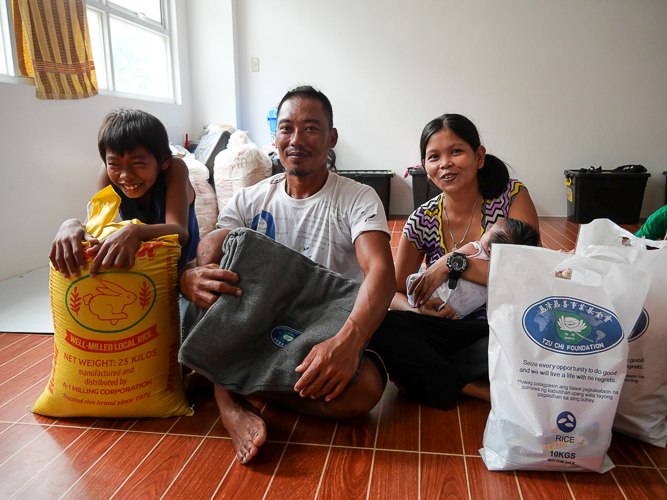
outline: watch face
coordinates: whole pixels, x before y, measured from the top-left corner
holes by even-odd
[[[447,264],[451,271],[463,271],[467,269],[467,263],[468,265],[467,259],[464,255],[455,253],[448,258]]]

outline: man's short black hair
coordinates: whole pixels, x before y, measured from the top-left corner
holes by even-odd
[[[305,85],[303,86],[298,86],[287,92],[280,102],[277,109],[277,114],[279,114],[282,106],[288,100],[295,98],[308,98],[318,100],[322,105],[329,123],[329,130],[333,129],[333,115],[332,106],[328,98],[320,91],[309,85]]]
[[[502,244],[512,244],[532,246],[539,246],[540,242],[540,232],[528,223],[521,220],[508,218],[504,220],[504,225],[497,231],[492,234],[490,240],[490,245],[497,243]]]
[[[98,147],[101,158],[106,163],[106,155],[108,151],[121,156],[131,152],[139,146],[143,147],[153,155],[160,164],[171,158],[168,135],[164,126],[156,117],[140,110],[121,108],[110,113],[105,117],[98,134]]]

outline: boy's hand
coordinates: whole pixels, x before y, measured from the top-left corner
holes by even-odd
[[[49,258],[55,270],[61,272],[64,278],[68,279],[70,273],[78,278],[80,269],[85,269],[85,259],[82,246],[82,241],[87,241],[94,245],[99,244],[98,240],[86,233],[80,221],[76,219],[71,219],[64,222],[59,229],[52,244]]]
[[[101,265],[106,269],[114,267],[122,271],[126,271],[130,269],[134,266],[135,256],[141,241],[139,225],[130,224],[121,228],[105,238],[103,242],[98,245],[96,255],[92,263],[90,271],[90,277],[94,279]],[[93,253],[94,249],[90,252]]]

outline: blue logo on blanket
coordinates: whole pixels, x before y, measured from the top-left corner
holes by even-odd
[[[636,340],[644,334],[647,330],[650,323],[648,313],[645,308],[643,309],[628,339],[629,342]]]
[[[524,313],[522,322],[524,330],[531,340],[544,349],[554,352],[571,355],[584,355],[593,354],[611,349],[618,345],[624,337],[623,330],[617,317],[610,311],[591,303],[567,297],[549,297],[530,306]]]
[[[568,411],[564,411],[559,414],[557,418],[557,425],[560,430],[565,433],[572,432],[576,427],[576,417],[572,413]]]
[[[281,326],[274,328],[271,332],[271,338],[274,343],[279,347],[284,347],[298,337],[302,332],[293,329],[285,326]]]

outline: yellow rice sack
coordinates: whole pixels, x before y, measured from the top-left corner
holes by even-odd
[[[65,278],[51,267],[50,274],[50,294],[55,334],[53,366],[46,388],[33,407],[33,412],[54,417],[90,416],[95,417],[167,417],[192,414],[182,388],[181,368],[177,361],[180,344],[177,261],[180,255],[180,247],[176,234],[142,243],[137,252],[135,264],[131,271],[103,270],[92,280],[88,274],[93,257],[86,256],[86,268],[79,277]],[[85,230],[100,240],[126,224],[141,223],[137,220],[113,223],[120,204],[120,199],[110,185],[91,199],[91,214]]]

